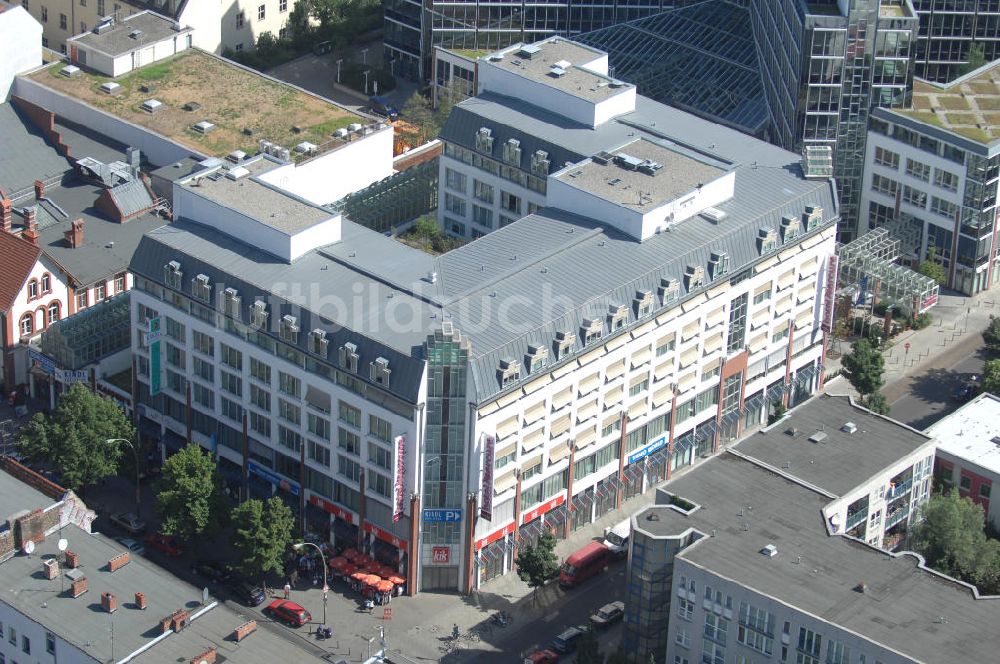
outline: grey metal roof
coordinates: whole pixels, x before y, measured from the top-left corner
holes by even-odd
[[[118,208],[125,217],[129,217],[149,208],[153,205],[153,199],[144,183],[138,179],[122,183],[111,188],[108,192]]]
[[[704,463],[696,472],[684,473],[667,484],[664,489],[703,507],[689,516],[665,519],[666,528],[694,527],[707,536],[678,554],[674,574],[682,573],[686,562],[903,654],[913,661],[940,664],[996,660],[995,625],[1000,624],[1000,601],[975,598],[970,588],[919,567],[913,555],[894,556],[858,541],[826,533],[822,511],[830,499],[728,452]],[[768,543],[776,545],[778,552],[773,559],[759,552]],[[641,512],[635,518],[646,528],[650,523]],[[862,581],[868,586],[864,594],[853,589]],[[665,505],[651,510],[668,510]]]
[[[1,103],[0,108],[0,187],[8,196],[25,189],[30,189],[36,179],[46,180],[68,171],[69,165],[65,157],[61,156],[29,119],[11,103]]]
[[[164,282],[164,266],[175,260],[181,264],[183,291],[190,296],[192,279],[200,273],[208,276],[216,294],[227,288],[236,288],[241,298],[243,321],[250,321],[250,309],[257,298],[268,304],[270,332],[277,338],[278,323],[283,315],[294,315],[301,330],[298,336],[300,350],[308,354],[308,333],[317,328],[326,331],[330,362],[336,365],[338,349],[346,342],[356,343],[361,360],[361,377],[367,379],[367,365],[380,356],[388,360],[392,372],[388,390],[410,403],[416,403],[423,374],[422,345],[430,328],[432,312],[440,322],[440,316],[430,304],[346,266],[318,251],[309,252],[290,264],[208,227],[182,220],[149,232],[138,245],[130,266],[132,272],[160,283]],[[379,233],[359,233],[358,247]]]
[[[70,39],[75,43],[111,56],[116,56],[128,53],[138,48],[188,33],[192,29],[179,27],[174,20],[147,10],[125,18],[100,34],[92,31]],[[142,32],[133,38],[132,33],[137,30]]]
[[[905,425],[853,405],[848,397],[821,395],[793,410],[790,416],[779,424],[744,439],[736,448],[739,452],[799,478],[839,497],[862,485],[872,477],[874,470],[888,467],[893,461],[907,456],[930,441],[930,437]],[[857,431],[851,435],[840,429],[848,421],[857,425]],[[810,442],[809,438],[821,430],[826,437],[821,443]],[[793,436],[787,432],[793,428],[797,431]]]

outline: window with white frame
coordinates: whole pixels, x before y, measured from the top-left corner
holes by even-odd
[[[296,317],[289,315],[282,316],[279,332],[279,337],[284,341],[291,343],[297,343],[299,330],[299,326]]]
[[[801,222],[799,218],[794,216],[789,215],[782,218],[781,227],[782,243],[787,244],[799,236],[801,229]]]
[[[653,306],[653,296],[652,291],[646,290],[636,291],[636,293],[633,301],[635,314],[637,319],[643,318],[651,314]]]
[[[256,300],[251,308],[251,325],[259,329],[266,329],[268,322],[268,318],[269,314],[266,307],[266,303],[260,300]]]
[[[521,161],[521,152],[520,141],[512,138],[507,141],[504,145],[503,157],[504,161],[513,165],[519,166]]]
[[[313,353],[325,357],[327,353],[328,346],[328,342],[325,331],[317,328],[310,332],[309,339],[309,350]]]
[[[556,335],[553,345],[556,361],[562,359],[572,353],[576,338],[575,332],[570,331],[559,331]]]
[[[959,176],[951,172],[939,168],[935,168],[934,175],[934,184],[947,190],[953,192],[957,191],[959,179]]]
[[[228,316],[236,320],[241,320],[240,311],[241,299],[236,289],[228,287],[224,291],[224,299],[223,301],[224,313]]]
[[[686,290],[690,292],[703,286],[704,282],[704,269],[702,266],[688,265],[686,269],[685,276]]]
[[[544,347],[535,345],[529,345],[526,357],[526,365],[529,374],[535,373],[543,367],[547,365],[549,356],[548,349]]]
[[[885,148],[876,146],[874,156],[874,162],[879,165],[894,169],[898,169],[900,160],[900,155]]]
[[[711,279],[715,280],[729,272],[730,268],[730,259],[727,252],[721,251],[717,252],[712,252],[709,264],[711,275]]]
[[[391,373],[388,359],[381,357],[377,357],[374,361],[369,364],[369,379],[378,384],[384,386],[388,386]]]
[[[181,280],[183,276],[180,263],[176,261],[171,261],[164,266],[165,276],[165,283],[170,287],[176,289],[181,289]]]
[[[680,292],[680,284],[679,280],[670,278],[661,279],[660,291],[661,301],[663,305],[676,301],[678,299]]]
[[[204,274],[198,274],[192,281],[192,295],[195,297],[204,301],[209,301],[211,294],[211,287],[208,276]]]
[[[477,132],[475,142],[476,150],[486,153],[492,153],[493,145],[493,140],[492,130],[483,126]]]
[[[537,150],[532,154],[531,169],[533,174],[545,177],[549,174],[550,164],[548,153],[542,150]]]
[[[581,332],[585,348],[602,339],[603,334],[603,322],[599,319],[585,319],[581,328]]]
[[[609,329],[614,330],[620,329],[624,327],[628,320],[628,309],[625,305],[611,304],[609,308],[608,318],[609,322]]]
[[[359,356],[357,350],[357,346],[353,343],[347,342],[338,350],[338,360],[341,367],[354,373],[358,371]]]
[[[520,364],[514,360],[501,360],[498,371],[498,375],[502,388],[513,384],[520,380]]]

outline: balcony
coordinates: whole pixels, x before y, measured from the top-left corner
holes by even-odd
[[[910,492],[913,482],[912,477],[902,482],[896,480],[890,481],[890,487],[886,494],[886,501],[888,502],[896,499]]]
[[[910,512],[910,508],[909,504],[904,504],[896,510],[887,514],[885,522],[885,528],[888,529],[905,520],[908,516]]]
[[[867,507],[859,511],[852,513],[848,513],[845,526],[845,531],[850,531],[857,525],[865,521],[868,515],[868,509]]]

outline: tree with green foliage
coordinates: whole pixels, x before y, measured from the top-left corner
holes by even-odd
[[[944,284],[947,280],[947,276],[943,267],[937,255],[937,250],[935,245],[932,244],[928,246],[926,259],[921,261],[918,267],[919,273],[932,279],[938,284]]]
[[[987,348],[991,353],[1000,355],[1000,317],[990,315],[990,321],[987,327],[982,333],[982,337]]]
[[[406,101],[400,111],[400,117],[404,119],[406,123],[417,129],[417,144],[422,144],[436,137],[439,131],[431,101],[419,91],[414,91]]]
[[[231,516],[235,529],[233,544],[240,556],[240,569],[250,577],[265,577],[268,572],[281,573],[283,569],[283,556],[291,542],[295,526],[295,521],[291,510],[279,497],[275,496],[265,501],[254,499],[248,500],[233,510]]]
[[[781,400],[774,400],[771,405],[771,411],[768,416],[768,425],[771,425],[779,421],[787,413],[787,408]]]
[[[974,42],[970,44],[969,51],[967,55],[967,62],[959,68],[959,76],[970,73],[983,66],[986,62],[983,44]]]
[[[543,585],[556,575],[560,567],[559,562],[554,552],[556,541],[555,537],[550,533],[546,532],[540,536],[536,546],[525,546],[520,550],[515,562],[518,570],[518,576],[523,581],[533,590],[533,603],[536,598],[537,588]]]
[[[60,396],[56,407],[51,415],[37,413],[20,432],[17,441],[17,452],[29,462],[50,465],[58,474],[62,486],[77,491],[117,472],[123,449],[122,444],[107,442],[112,439],[125,439],[136,443],[135,428],[118,404],[110,399],[94,393],[78,381]]]
[[[991,359],[984,362],[984,370],[982,382],[982,391],[996,395],[1000,395],[1000,359]]]
[[[225,498],[221,489],[222,485],[213,456],[196,444],[190,443],[177,453],[167,459],[155,487],[157,509],[162,519],[162,531],[166,534],[177,536],[187,542],[219,525],[224,516]]]
[[[890,406],[885,396],[880,392],[875,392],[862,398],[862,405],[875,413],[882,415],[888,415],[890,412]]]
[[[912,542],[915,549],[924,556],[930,566],[942,572],[977,585],[982,593],[993,594],[1000,591],[1000,541],[986,538],[983,508],[970,499],[961,497],[956,489],[946,493],[933,495],[920,509],[912,535]]]
[[[600,650],[600,644],[593,629],[588,628],[577,642],[576,657],[576,664],[604,664],[604,657]]]
[[[884,384],[884,359],[880,351],[875,348],[868,339],[860,339],[852,344],[851,352],[842,357],[842,365],[848,379],[851,384],[863,398],[878,392]]]

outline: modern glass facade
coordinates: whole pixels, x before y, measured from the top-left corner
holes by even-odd
[[[464,506],[466,445],[468,343],[447,323],[427,339],[426,345],[428,369],[425,449],[422,467],[421,501],[425,517],[422,521],[421,550],[421,590],[445,588],[452,589],[459,587],[462,532],[462,520],[429,519],[425,516],[434,511],[457,510],[460,515]]]
[[[1000,0],[911,0],[920,20],[920,32],[916,47],[916,72],[919,77],[940,82],[951,81],[964,73],[969,67],[974,45],[982,51],[982,64],[1000,58]]]

